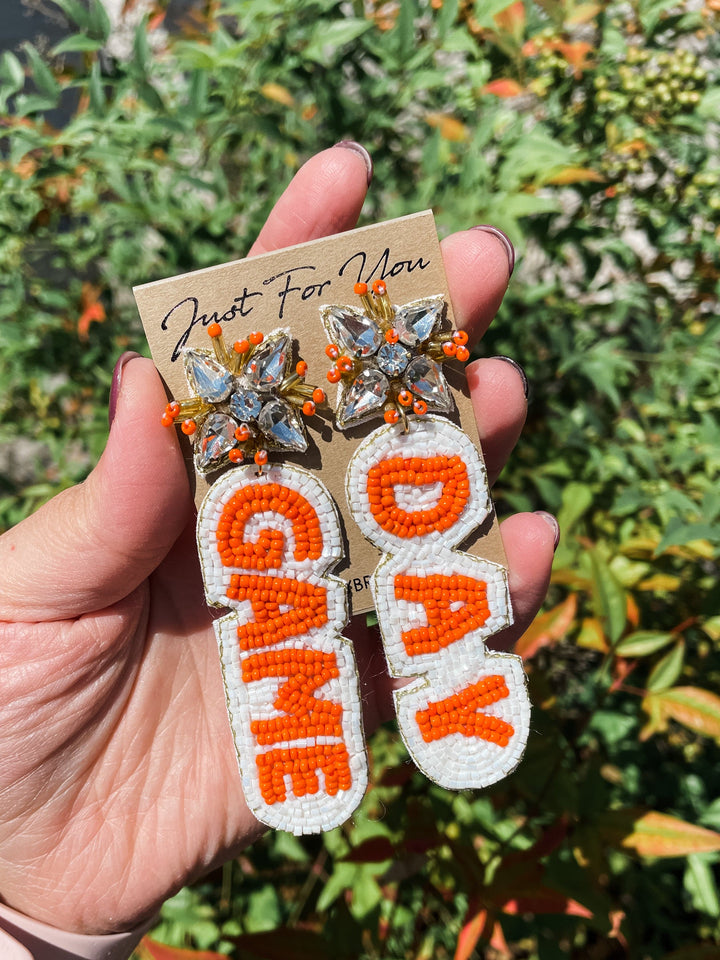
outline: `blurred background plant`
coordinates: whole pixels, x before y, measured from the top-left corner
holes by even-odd
[[[0,58],[0,528],[8,527],[90,470],[106,437],[106,402],[114,359],[124,348],[144,349],[131,285],[243,256],[280,190],[307,156],[342,138],[359,139],[373,154],[376,172],[363,223],[433,207],[442,233],[489,221],[508,232],[521,255],[505,304],[481,350],[517,357],[533,383],[528,428],[496,491],[500,511],[543,508],[557,512],[563,531],[547,607],[520,643],[536,706],[528,755],[513,778],[482,794],[447,794],[413,771],[393,729],[382,729],[370,742],[374,784],[353,822],[322,837],[268,836],[223,870],[172,898],[139,955],[147,960],[232,954],[244,958],[559,958],[697,960],[720,956],[720,764],[719,409],[720,7],[717,0],[602,2],[579,0],[340,2],[336,0],[212,0],[191,4],[166,30],[166,3],[124,3],[125,41],[98,0],[47,0],[48,11],[64,15],[63,39],[52,48],[24,45]]]

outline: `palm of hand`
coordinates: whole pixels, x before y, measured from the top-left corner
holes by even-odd
[[[0,894],[10,906],[56,926],[83,932],[105,932],[132,926],[155,909],[172,891],[255,838],[263,830],[242,801],[211,616],[203,597],[184,467],[175,441],[153,415],[166,401],[150,361],[136,360],[126,366],[117,412],[105,455],[87,483],[63,495],[0,539],[6,583],[0,592],[0,754],[5,758],[0,772]],[[272,214],[253,252],[310,239],[353,226],[365,193],[365,168],[355,152],[333,149],[317,156],[300,172]],[[470,231],[445,241],[446,264],[457,313],[476,334],[490,319],[507,282],[507,266],[497,240]],[[507,363],[483,361],[483,376],[471,373],[490,475],[498,473],[525,417],[518,374]],[[552,551],[553,532],[544,520],[528,515],[507,521],[504,532],[516,612],[514,639],[533,615],[544,594]],[[366,661],[381,656],[376,637],[353,626],[361,677],[377,678],[362,692],[370,725],[383,714],[388,685]],[[494,279],[481,297],[467,276],[465,259],[494,257]],[[483,413],[484,401],[505,399],[505,412]],[[306,209],[321,209],[316,222],[304,220]],[[323,197],[323,205],[311,205],[312,193]]]

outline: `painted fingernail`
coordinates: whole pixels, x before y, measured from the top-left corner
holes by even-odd
[[[131,360],[142,356],[134,351],[127,351],[119,357],[114,368],[108,406],[108,417],[109,425],[111,425],[115,417],[118,399],[121,385],[123,368]]]
[[[522,366],[518,362],[511,358],[503,355],[494,357],[494,358],[505,362],[511,365],[519,374],[522,380],[525,399],[527,400],[529,395],[529,382],[526,374]]]
[[[473,229],[485,232],[494,236],[504,245],[508,257],[509,277],[512,276],[515,264],[515,250],[513,244],[505,233],[496,227],[490,225],[482,224],[471,228]]]
[[[373,162],[371,157],[367,150],[360,144],[351,140],[342,140],[333,146],[350,150],[361,156],[366,165],[367,173],[367,182],[369,187],[373,177]]]
[[[559,524],[554,515],[546,511],[540,510],[534,512],[535,514],[543,518],[553,530],[554,542],[554,550],[557,549],[560,539],[560,529]]]

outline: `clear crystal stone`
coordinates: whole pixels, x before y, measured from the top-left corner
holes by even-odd
[[[262,406],[260,397],[255,391],[245,388],[237,388],[233,393],[230,399],[229,404],[232,414],[240,420],[249,420],[257,418]]]
[[[350,306],[333,306],[324,309],[323,314],[331,340],[338,343],[342,348],[356,358],[365,358],[374,354],[383,342],[383,338],[377,323],[358,309]]]
[[[245,370],[245,375],[252,386],[260,390],[267,391],[279,386],[285,376],[288,353],[290,345],[290,335],[282,335],[277,338],[270,339],[261,345],[252,356]]]
[[[443,296],[433,296],[406,304],[398,309],[393,320],[393,325],[397,331],[402,342],[410,346],[424,341],[428,338],[439,319],[444,305]]]
[[[389,393],[389,383],[383,373],[376,369],[369,367],[362,371],[349,387],[337,412],[337,417],[341,426],[351,421],[357,420],[370,414],[382,407]]]
[[[231,373],[212,357],[207,354],[188,348],[184,353],[184,360],[186,375],[191,387],[203,400],[213,403],[217,403],[226,399],[232,390],[233,379]]]
[[[271,400],[264,405],[258,419],[258,424],[264,435],[283,448],[302,452],[307,449],[307,442],[302,425],[297,415],[290,405],[277,398]]]
[[[200,428],[195,443],[195,458],[198,469],[202,472],[210,470],[219,465],[228,452],[236,446],[235,431],[238,425],[231,417],[220,413],[214,413],[207,417]]]
[[[426,401],[429,407],[448,412],[452,407],[451,395],[445,378],[438,364],[426,355],[421,355],[414,358],[408,366],[404,379],[411,391]]]
[[[399,343],[392,344],[386,342],[379,350],[377,356],[376,361],[382,372],[391,377],[401,375],[406,368],[410,360],[411,355],[409,351]]]

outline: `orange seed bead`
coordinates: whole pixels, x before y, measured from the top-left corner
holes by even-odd
[[[174,417],[178,416],[180,412],[180,404],[176,401],[171,401],[166,407],[166,413],[170,414],[173,418]]]
[[[256,452],[254,457],[255,463],[259,466],[266,464],[268,461],[268,453],[266,449],[261,449]]]
[[[329,344],[325,349],[325,353],[330,359],[335,360],[340,356],[340,350],[337,344]]]
[[[469,358],[470,354],[468,348],[462,345],[457,347],[456,354],[457,359],[462,362],[466,362]]]
[[[304,415],[311,416],[315,414],[315,404],[312,400],[307,400],[303,405],[302,410]]]
[[[397,343],[399,339],[398,331],[394,328],[391,328],[386,331],[385,335],[385,339],[388,343],[393,344]]]
[[[384,419],[386,423],[390,424],[394,424],[398,422],[399,415],[397,410],[391,409],[384,412]]]
[[[238,354],[243,354],[249,350],[250,345],[248,339],[242,339],[244,340],[236,341],[233,345],[233,350]]]
[[[451,357],[455,356],[457,352],[457,345],[449,341],[444,343],[442,348],[443,352],[446,356]]]
[[[368,290],[367,284],[362,282],[357,282],[354,286],[354,293],[359,296],[363,296],[367,294]]]
[[[235,448],[229,452],[228,456],[229,460],[233,463],[239,463],[243,461],[244,457],[242,450]]]
[[[338,368],[343,372],[351,372],[353,365],[353,361],[347,356],[344,355],[339,357],[337,364]]]
[[[296,365],[296,372],[298,376],[303,377],[307,374],[308,366],[306,361],[300,360]]]
[[[264,334],[259,331],[253,331],[248,337],[250,344],[256,346],[262,343],[264,339]]]
[[[247,425],[241,424],[235,431],[234,435],[236,440],[243,442],[250,438],[250,431]]]
[[[196,422],[192,419],[187,419],[181,424],[181,429],[184,434],[190,436],[195,432],[197,427]]]
[[[455,344],[459,346],[465,346],[468,341],[468,334],[464,331],[458,330],[453,332],[452,339]]]
[[[337,383],[341,378],[341,372],[336,366],[327,372],[327,378],[330,383]]]
[[[208,327],[208,335],[212,338],[216,338],[222,335],[222,329],[219,323],[213,321]]]
[[[411,393],[407,390],[403,389],[399,393],[397,398],[400,403],[401,404],[406,407],[410,406],[412,404],[413,400]]]
[[[424,416],[427,412],[427,404],[423,399],[419,399],[414,401],[413,406],[414,413],[419,416]]]
[[[373,291],[377,296],[383,296],[387,291],[386,283],[382,280],[378,279],[373,282]]]
[[[172,426],[174,420],[173,416],[166,411],[162,416],[161,420],[161,424],[166,427]]]
[[[326,399],[326,395],[323,389],[318,387],[313,390],[312,399],[315,404],[320,404],[324,403]]]

